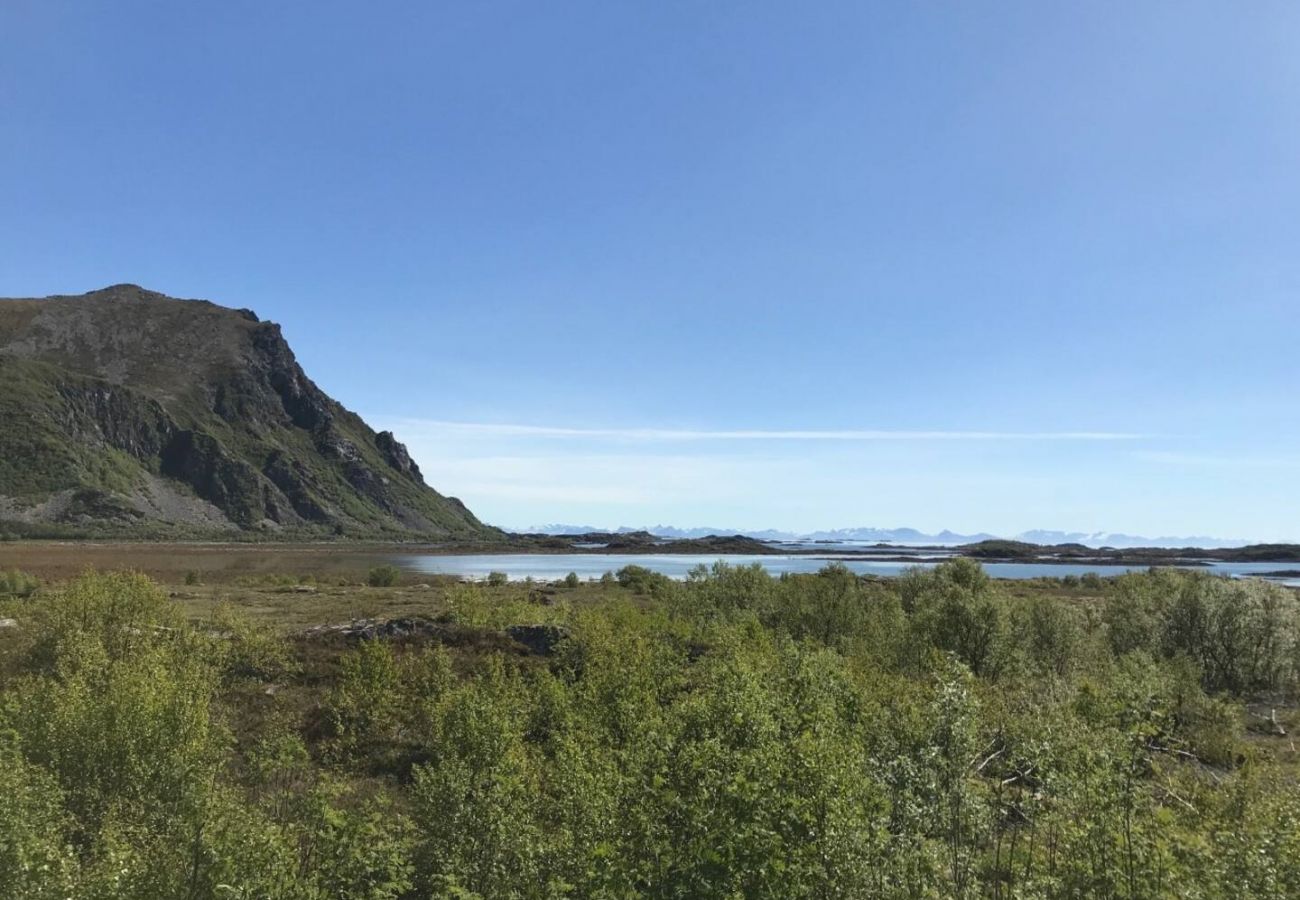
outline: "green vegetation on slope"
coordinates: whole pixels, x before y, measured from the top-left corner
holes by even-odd
[[[0,494],[22,500],[39,500],[61,490],[102,486],[108,490],[127,491],[138,481],[142,468],[141,464],[110,448],[96,449],[69,439],[66,391],[87,388],[94,381],[63,372],[47,364],[0,355]]]
[[[196,623],[142,576],[92,576],[0,606],[20,624],[0,633],[0,897],[176,898],[943,897],[1283,897],[1300,895],[1300,809],[1295,753],[1276,733],[1288,719],[1247,717],[1247,700],[1290,710],[1300,662],[1300,616],[1295,595],[1276,586],[1169,571],[1120,576],[1091,593],[992,583],[975,562],[959,560],[888,583],[857,579],[841,567],[773,580],[759,568],[701,568],[683,585],[631,567],[614,583],[521,592],[520,586],[453,585],[440,597],[441,619],[349,643],[338,630],[279,637],[226,607]]]

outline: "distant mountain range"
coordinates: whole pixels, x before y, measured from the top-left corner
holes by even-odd
[[[712,535],[740,535],[766,541],[816,541],[879,542],[905,544],[959,545],[993,539],[1008,539],[1047,545],[1074,543],[1096,548],[1177,547],[1221,548],[1242,546],[1251,542],[1239,539],[1224,539],[1205,536],[1172,536],[1150,537],[1120,533],[1092,533],[1045,530],[1032,530],[1010,535],[997,535],[989,533],[960,534],[949,530],[927,533],[911,528],[890,529],[869,527],[848,528],[801,533],[771,529],[753,530],[706,527],[681,528],[663,525],[633,527],[623,526],[613,530],[591,526],[554,523],[516,530],[521,533],[571,535],[602,532],[615,533],[648,532],[656,536],[671,539],[703,538]]]

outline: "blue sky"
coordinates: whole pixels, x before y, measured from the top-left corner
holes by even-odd
[[[70,294],[122,281],[253,309],[281,323],[309,374],[340,400],[406,440],[432,482],[496,523],[691,524],[804,529],[864,525],[1012,532],[1030,527],[1300,539],[1300,371],[1300,7],[1287,3],[839,3],[592,3],[82,2],[7,0],[0,15],[0,295]]]

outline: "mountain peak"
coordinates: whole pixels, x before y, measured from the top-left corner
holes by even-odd
[[[119,283],[88,292],[83,296],[110,299],[122,298],[134,296],[147,296],[151,298],[166,299],[165,295],[159,292],[149,290],[137,284],[131,283]]]

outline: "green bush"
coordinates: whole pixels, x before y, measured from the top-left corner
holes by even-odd
[[[1139,650],[1169,659],[1188,658],[1199,668],[1203,687],[1210,692],[1226,691],[1235,694],[1282,689],[1295,682],[1300,664],[1300,601],[1286,588],[1256,579],[1237,580],[1162,568],[1148,573],[1123,575],[1116,579],[1102,614],[1110,645],[1116,656]]]
[[[565,586],[569,588],[578,588],[581,582],[578,575],[574,572],[570,572],[565,576],[564,581]]]
[[[372,568],[369,572],[367,580],[368,585],[372,587],[393,587],[400,581],[401,571],[397,566],[386,564]]]
[[[509,581],[509,577],[506,573],[498,571],[492,571],[487,575],[486,582],[489,586],[497,587],[506,585]]]
[[[955,655],[976,675],[992,675],[1000,665],[999,651],[1003,649],[1004,605],[991,580],[978,563],[970,559],[958,558],[940,564],[931,570],[914,568],[899,578],[899,591],[904,608],[911,617],[913,630],[921,643]]]
[[[69,896],[76,861],[70,849],[61,839],[71,823],[62,803],[64,799],[54,778],[45,770],[28,762],[0,735],[0,897],[52,900]]]
[[[213,659],[227,682],[242,678],[260,681],[279,681],[296,674],[300,668],[292,652],[292,648],[275,629],[252,619],[246,612],[230,603],[218,606],[207,624],[213,634],[221,637],[213,649]]]
[[[13,598],[27,598],[39,587],[39,581],[34,577],[16,570],[0,571],[0,598],[6,597]]]
[[[632,564],[624,567],[616,573],[617,582],[623,587],[631,589],[639,594],[647,594],[655,596],[666,596],[671,590],[671,580],[666,576],[639,565]]]

